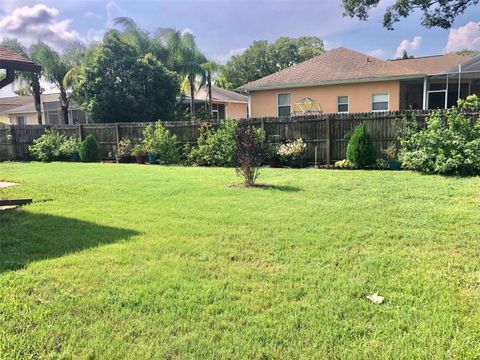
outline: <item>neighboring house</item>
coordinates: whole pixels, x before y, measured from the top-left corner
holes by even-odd
[[[311,59],[244,85],[237,90],[248,93],[249,117],[265,117],[290,116],[294,104],[307,97],[317,101],[325,113],[335,113],[389,111],[395,111],[407,109],[427,109],[446,108],[455,104],[458,99],[473,93],[480,94],[480,55],[474,58],[453,54],[389,61],[385,61],[344,48],[339,48],[327,52]]]
[[[248,109],[248,97],[238,93],[214,86],[212,86],[212,115],[218,119],[223,119],[230,118],[235,119],[246,118]],[[196,91],[195,97],[196,111],[203,109],[207,109],[208,103],[208,95],[206,85]],[[184,95],[183,100],[186,109],[188,108],[190,97]]]
[[[5,122],[17,125],[34,125],[38,124],[37,119],[33,96],[15,96],[17,97],[0,98],[0,118]],[[60,102],[58,93],[52,94],[42,94],[41,99],[42,123],[48,125],[59,124],[63,124]],[[80,109],[77,103],[71,98],[69,108],[69,124],[83,124],[88,123],[88,116],[84,111]]]

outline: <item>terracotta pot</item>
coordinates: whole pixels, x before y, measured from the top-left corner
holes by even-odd
[[[140,154],[135,156],[137,164],[145,164],[146,156],[142,154]]]

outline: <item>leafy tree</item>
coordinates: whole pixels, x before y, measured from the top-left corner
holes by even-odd
[[[70,99],[67,93],[68,84],[65,80],[68,78],[67,73],[81,62],[85,48],[79,43],[72,44],[64,50],[64,51],[61,55],[44,43],[39,43],[32,47],[38,61],[42,66],[44,71],[44,75],[47,80],[55,85],[60,90],[60,102],[63,122],[68,125],[68,111]]]
[[[259,169],[266,159],[268,149],[268,145],[265,139],[265,134],[263,129],[240,123],[235,132],[236,158],[236,173],[244,178],[245,185],[249,187],[254,186],[259,173]]]
[[[471,49],[465,49],[455,52],[459,55],[469,56],[472,57],[480,55],[480,51]]]
[[[21,88],[17,91],[19,95],[33,95],[38,124],[42,124],[41,97],[42,90],[40,84],[41,72],[15,72],[15,74],[20,83]],[[10,50],[31,60],[38,63],[38,53],[35,48],[26,49],[17,38],[7,38],[2,40],[2,45]]]
[[[303,36],[298,38],[281,37],[271,44],[264,40],[258,41],[254,41],[251,46],[240,55],[233,56],[222,69],[222,73],[217,82],[218,85],[228,89],[233,89],[251,81],[261,78],[293,65],[307,60],[324,52],[324,48],[323,41],[316,37],[307,37]]]
[[[179,79],[177,75],[165,68],[152,53],[139,54],[138,49],[123,40],[120,33],[116,30],[112,30],[105,35],[102,44],[91,49],[86,56],[83,64],[75,72],[73,87],[74,93],[84,110],[90,113],[93,122],[115,122],[169,120],[174,120],[175,102],[176,97],[179,92]]]
[[[456,18],[462,14],[468,7],[476,5],[480,0],[397,0],[386,9],[383,20],[383,26],[388,29],[393,29],[393,24],[408,16],[417,10],[422,12],[422,19],[421,24],[427,28],[438,27],[445,29],[450,28]],[[381,0],[343,0],[344,14],[347,16],[359,18],[361,20],[367,20],[369,11],[378,5]]]

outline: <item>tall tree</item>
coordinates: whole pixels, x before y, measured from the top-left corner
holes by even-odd
[[[208,98],[208,112],[211,117],[212,113],[212,80],[213,74],[219,70],[220,66],[216,63],[212,61],[207,61],[201,65],[203,70],[203,71],[200,83],[200,88],[206,87]]]
[[[179,92],[179,85],[180,81],[178,75],[168,69],[151,53],[141,54],[135,46],[125,41],[121,33],[115,30],[110,30],[104,37],[101,45],[96,46],[87,53],[81,66],[70,72],[68,76],[74,78],[73,87],[75,98],[80,102],[82,109],[90,113],[93,122],[116,122],[170,120],[174,120],[176,96]]]
[[[190,33],[181,32],[177,30],[169,28],[159,30],[158,37],[163,41],[168,53],[168,57],[167,62],[168,66],[179,74],[187,78],[190,90],[190,111],[192,116],[195,116],[195,93],[197,76],[201,76],[203,72],[202,64],[207,62],[206,58],[198,49],[193,35]]]
[[[37,116],[37,120],[38,124],[42,124],[41,97],[42,90],[40,85],[40,81],[42,74],[39,72],[15,72],[20,84],[19,94],[32,95],[34,99],[34,104]],[[12,38],[7,38],[2,40],[2,46],[33,61],[38,63],[38,54],[35,47],[28,49],[22,45],[18,39]],[[26,90],[25,84],[28,88]]]
[[[66,124],[68,124],[68,112],[70,99],[67,93],[68,86],[69,84],[65,81],[67,73],[81,62],[85,48],[79,43],[72,44],[66,48],[61,55],[47,45],[43,43],[38,44],[33,46],[33,50],[37,57],[38,61],[42,66],[44,71],[44,75],[47,80],[55,85],[59,89],[60,93],[59,97],[63,121]]]
[[[221,75],[217,82],[220,86],[229,89],[234,89],[244,84],[258,79],[303,61],[307,60],[324,52],[324,46],[322,40],[317,37],[307,37],[303,36],[298,38],[281,37],[271,44],[264,40],[258,41],[254,41],[251,46],[240,55],[233,56],[222,69]]]
[[[480,0],[394,0],[396,2],[386,8],[383,20],[383,26],[388,29],[393,29],[393,25],[402,18],[406,18],[415,11],[420,11],[422,14],[421,24],[427,28],[438,27],[445,29],[450,28],[457,17],[464,13],[467,8],[478,4]],[[367,20],[371,9],[378,6],[381,0],[343,0],[344,14],[347,16],[359,18],[361,20]]]

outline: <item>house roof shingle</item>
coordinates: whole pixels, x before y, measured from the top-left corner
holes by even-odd
[[[446,72],[450,69],[455,67],[466,62],[470,61],[472,58],[468,56],[460,55],[453,53],[449,53],[447,54],[422,57],[407,59],[403,59],[393,60],[392,62],[400,65],[406,67],[419,71],[426,75],[433,75],[442,73]]]
[[[19,114],[36,113],[33,96],[15,96],[17,97],[0,98],[0,112],[7,115],[12,114]],[[59,101],[59,93],[52,93],[48,94],[41,94],[41,106],[43,111],[43,104],[56,101]],[[74,110],[80,109],[79,108],[75,101],[71,98],[70,108]]]
[[[380,78],[411,77],[423,75],[418,70],[412,69],[393,62],[382,60],[369,56],[341,47],[324,53],[313,58],[257,80],[241,86],[241,89],[250,90],[266,88],[293,86],[308,86],[332,82],[339,82],[351,80],[359,81],[363,80],[367,81],[371,79]]]

